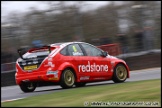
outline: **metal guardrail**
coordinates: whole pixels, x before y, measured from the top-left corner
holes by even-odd
[[[144,55],[149,54],[157,53],[161,53],[161,49],[151,49],[153,50],[142,51],[134,53],[133,51],[133,53],[129,53],[121,54],[115,57],[121,58],[125,57],[123,58],[128,57],[132,57]]]
[[[15,67],[16,63],[17,62],[10,62],[12,63],[7,63],[1,64],[1,73],[7,73],[16,71]]]

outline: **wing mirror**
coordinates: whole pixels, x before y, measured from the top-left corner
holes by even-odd
[[[101,53],[103,54],[100,56],[105,57],[109,54],[105,51]]]

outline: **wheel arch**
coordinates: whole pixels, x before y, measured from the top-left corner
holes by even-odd
[[[119,62],[115,64],[114,68],[114,70],[116,66],[120,64],[124,65],[126,67],[127,71],[127,78],[130,78],[130,72],[129,68],[126,64],[122,62]]]
[[[75,82],[77,82],[78,79],[77,70],[74,65],[68,62],[63,63],[58,69],[61,73],[60,74],[60,76],[61,76],[64,70],[67,69],[71,69],[74,74],[75,78]]]
[[[61,75],[63,71],[67,69],[73,70],[72,71],[75,77],[75,83],[77,80],[77,76],[76,72],[73,67],[66,67],[66,68],[62,70]]]

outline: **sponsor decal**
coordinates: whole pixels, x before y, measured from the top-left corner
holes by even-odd
[[[50,66],[50,67],[54,68],[55,66],[55,64],[51,63],[53,62],[48,61],[48,64],[44,65],[44,67]]]
[[[84,54],[79,52],[78,52],[76,47],[74,46],[72,46],[74,52],[72,52],[74,56],[80,56]]]
[[[32,70],[27,70],[27,72],[32,72]]]
[[[89,80],[89,76],[82,76],[84,77],[80,77],[80,80]]]
[[[47,75],[52,75],[50,74],[54,75],[58,75],[58,72],[56,71],[49,71],[48,70]]]
[[[48,78],[48,80],[58,80],[58,78],[54,78],[56,77],[52,78]]]
[[[48,62],[48,66],[55,67],[55,66],[52,62]]]
[[[87,65],[79,65],[78,68],[80,73],[81,71],[84,72],[108,72],[108,65],[100,65],[93,63],[94,64],[90,64],[89,60]]]
[[[58,71],[49,71],[48,70],[47,75],[54,75],[54,76],[47,79],[51,80],[58,80]]]
[[[52,58],[50,57],[48,57],[48,61],[52,61]]]
[[[79,56],[83,55],[83,53],[77,52],[72,52],[74,56]]]
[[[102,80],[106,78],[103,77],[98,77],[93,79],[97,80]]]

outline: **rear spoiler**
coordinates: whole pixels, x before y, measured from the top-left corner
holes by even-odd
[[[36,50],[47,47],[50,53],[51,51],[50,47],[51,49],[50,45],[46,45],[42,46],[34,47],[30,48],[30,50],[29,51],[33,49],[34,50]]]
[[[20,58],[26,60],[22,57],[24,56],[22,55],[26,53],[28,49],[24,48],[21,48],[17,50],[18,54],[19,54]]]
[[[50,54],[51,50],[51,46],[49,45],[45,45],[41,47],[47,47],[49,51]]]
[[[49,51],[50,54],[51,50],[50,47],[51,49],[50,45],[45,45],[43,46],[36,47],[28,48],[19,48],[17,51],[20,57],[25,60],[25,58],[23,58],[23,56],[27,51],[28,53],[29,49],[39,49],[40,48],[47,47]]]

